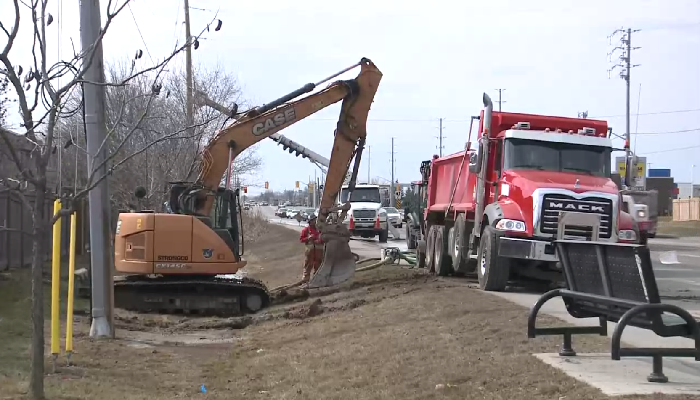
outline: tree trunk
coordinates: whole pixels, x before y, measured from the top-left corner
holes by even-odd
[[[44,324],[45,320],[44,313],[44,296],[43,273],[45,261],[45,230],[47,218],[45,204],[45,191],[37,187],[33,209],[33,218],[34,222],[33,235],[32,285],[32,338],[30,392],[31,397],[36,400],[44,400],[44,371],[45,339]]]

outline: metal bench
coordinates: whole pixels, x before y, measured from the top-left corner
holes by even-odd
[[[563,335],[563,342],[559,356],[576,356],[571,339],[573,334],[597,334],[607,337],[607,321],[617,323],[612,336],[611,355],[613,360],[618,360],[622,357],[653,357],[653,371],[647,378],[648,382],[666,383],[668,379],[663,372],[663,357],[688,357],[700,362],[700,326],[689,312],[675,305],[661,303],[649,251],[646,246],[631,244],[621,244],[591,241],[576,241],[556,240],[555,247],[564,272],[567,288],[551,290],[540,297],[530,310],[528,321],[528,338],[546,335]],[[652,331],[660,337],[686,337],[694,340],[694,348],[621,348],[622,331],[629,325]],[[546,302],[555,297],[562,297],[569,314],[576,318],[599,318],[599,326],[583,326],[536,328],[536,319],[539,311]]]

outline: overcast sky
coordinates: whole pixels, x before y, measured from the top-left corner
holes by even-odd
[[[619,135],[625,132],[625,82],[615,73],[609,78],[608,70],[614,63],[606,56],[619,41],[610,44],[608,37],[616,28],[629,27],[642,30],[633,34],[633,63],[642,65],[632,70],[632,109],[633,132],[639,132],[635,150],[655,168],[671,168],[677,182],[690,182],[693,161],[697,183],[700,175],[700,117],[700,1],[694,0],[554,1],[491,0],[485,2],[358,0],[349,3],[317,0],[252,2],[233,0],[190,0],[193,33],[199,32],[218,10],[223,30],[210,33],[194,54],[195,64],[219,64],[238,77],[246,99],[259,105],[357,62],[362,57],[371,58],[384,73],[370,116],[368,143],[371,147],[371,177],[391,177],[391,137],[395,137],[395,177],[403,182],[419,179],[419,163],[438,151],[439,118],[444,118],[444,154],[461,151],[467,138],[470,115],[478,115],[484,90],[497,100],[497,88],[503,88],[503,110],[575,117],[579,111],[589,111],[589,117],[606,119]],[[104,44],[106,62],[131,58],[137,49],[144,49],[144,66],[169,54],[177,41],[184,42],[183,3],[176,0],[135,0],[111,26]],[[288,154],[268,139],[258,146],[265,163],[258,180],[270,182],[272,189],[292,189],[296,180],[305,180],[318,169],[307,161]],[[281,132],[328,158],[339,108],[339,103]],[[61,32],[63,57],[70,55],[70,38],[79,46],[78,0],[52,1],[53,15],[63,21],[48,28]],[[13,59],[26,64],[28,33],[26,27]],[[13,7],[9,0],[0,3],[0,18],[9,26]],[[58,38],[50,45],[52,57],[58,57]],[[360,177],[367,178],[367,158],[363,157]],[[184,54],[174,62],[184,64]],[[343,77],[354,77],[356,70]],[[622,148],[622,140],[613,142]]]

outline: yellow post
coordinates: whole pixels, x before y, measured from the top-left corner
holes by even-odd
[[[60,350],[60,268],[61,220],[59,219],[53,224],[52,241],[52,275],[51,298],[51,352],[55,362]],[[55,200],[52,217],[59,213],[61,209],[61,203],[59,199]]]
[[[65,350],[69,366],[71,363],[71,357],[73,350],[73,332],[74,290],[75,257],[76,249],[76,245],[77,217],[76,212],[72,212],[70,220],[70,232],[69,255],[68,297],[67,302],[66,327],[66,333]]]

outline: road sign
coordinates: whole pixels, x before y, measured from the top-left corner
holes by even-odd
[[[645,190],[646,186],[646,157],[637,157],[637,163],[633,167],[633,173],[631,177],[631,182],[627,183],[627,186],[638,188],[642,188],[638,190]],[[619,174],[622,178],[626,177],[626,168],[625,157],[616,157],[617,170]]]

